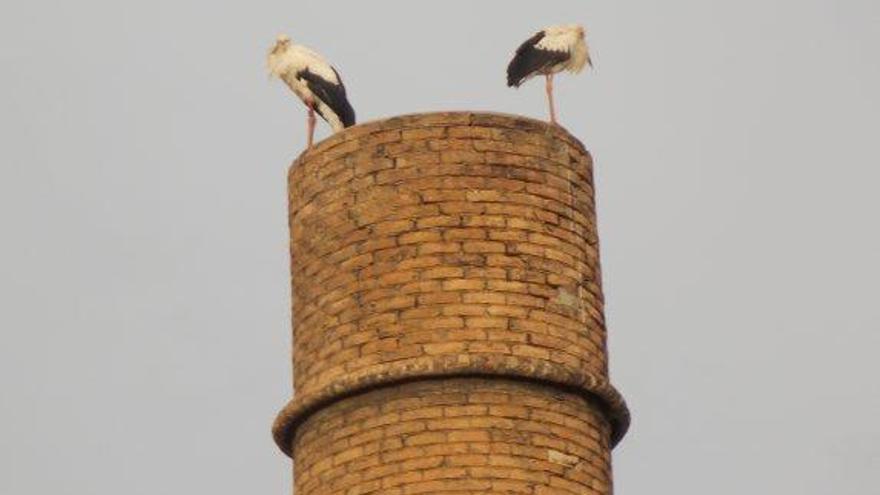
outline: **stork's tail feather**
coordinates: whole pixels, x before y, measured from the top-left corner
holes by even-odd
[[[524,82],[528,74],[528,70],[524,65],[520,57],[515,57],[508,66],[507,71],[507,86],[517,88]]]
[[[353,108],[346,98],[344,102],[344,106],[340,110],[339,116],[344,128],[350,127],[356,125],[356,117],[355,112]]]

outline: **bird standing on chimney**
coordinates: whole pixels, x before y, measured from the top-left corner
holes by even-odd
[[[557,119],[553,91],[553,78],[555,74],[564,71],[580,73],[586,65],[593,67],[585,37],[585,29],[579,25],[564,25],[549,27],[537,33],[522,44],[517,50],[507,69],[507,83],[509,87],[518,87],[526,81],[537,75],[544,75],[546,79],[546,88],[551,122],[557,125]]]
[[[315,112],[320,116],[337,132],[356,123],[355,112],[347,98],[346,89],[338,72],[322,57],[313,51],[301,45],[293,44],[288,36],[280,34],[269,53],[267,62],[271,77],[279,77],[301,99],[308,109],[308,148],[313,145],[316,120]]]

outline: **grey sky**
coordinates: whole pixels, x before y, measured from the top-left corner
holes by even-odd
[[[545,106],[540,82],[512,91],[504,87],[504,67],[515,45],[546,23],[584,22],[598,69],[587,76],[558,78],[561,121],[594,151],[613,378],[635,414],[633,428],[614,454],[617,493],[860,495],[880,491],[880,288],[878,129],[880,73],[880,4],[874,0],[461,1],[221,2],[175,0],[59,2],[4,0],[0,6],[0,474],[0,494],[280,494],[290,492],[289,464],[270,441],[269,424],[290,393],[285,171],[304,143],[304,111],[285,89],[267,81],[263,56],[279,31],[322,52],[341,70],[361,121],[424,110],[459,109],[490,110],[544,117]]]

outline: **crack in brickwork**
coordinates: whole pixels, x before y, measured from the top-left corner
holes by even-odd
[[[626,405],[609,382],[591,158],[580,142],[562,129],[533,120],[496,114],[438,113],[398,117],[353,127],[318,144],[295,161],[289,174],[294,343],[293,361],[296,396],[280,414],[273,431],[281,449],[295,457],[298,468],[309,450],[302,441],[324,416],[342,413],[340,409],[383,393],[382,385],[401,393],[412,379],[432,380],[479,375],[542,381],[547,394],[575,394],[590,414],[601,416],[606,451],[623,436],[629,421]],[[302,485],[297,476],[298,493],[350,493]],[[455,493],[496,493],[490,489],[464,489]],[[352,493],[370,493],[356,482]],[[441,493],[404,489],[403,493]],[[381,493],[392,493],[380,481]],[[441,480],[427,486],[448,486]],[[610,474],[600,485],[610,486]],[[518,387],[538,387],[524,382]]]

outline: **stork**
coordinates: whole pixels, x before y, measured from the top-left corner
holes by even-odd
[[[579,25],[563,25],[545,28],[524,42],[517,50],[507,69],[507,83],[509,87],[518,87],[526,81],[537,75],[544,75],[546,79],[546,88],[551,122],[557,125],[557,119],[553,91],[553,78],[555,74],[566,70],[573,73],[579,73],[587,65],[593,67],[585,37],[585,29]]]
[[[307,125],[308,129],[308,148],[313,145],[316,120],[316,111],[336,132],[355,124],[355,113],[346,96],[346,90],[341,78],[335,68],[322,57],[305,46],[293,44],[287,35],[279,35],[268,56],[268,66],[270,77],[279,77],[301,99],[308,109]]]

